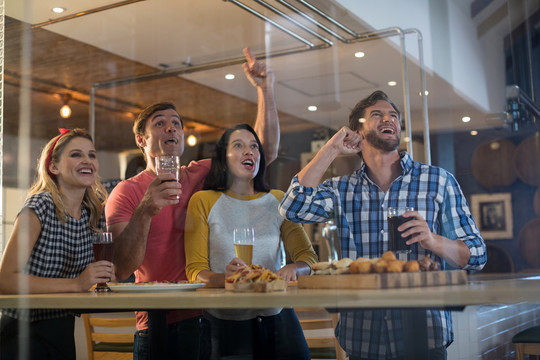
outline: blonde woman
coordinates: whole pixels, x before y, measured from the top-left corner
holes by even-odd
[[[107,282],[114,278],[113,263],[106,261],[93,262],[93,239],[99,231],[105,228],[103,210],[107,195],[106,191],[99,181],[99,165],[95,148],[89,133],[80,129],[60,129],[61,134],[50,140],[43,150],[38,165],[37,179],[31,188],[23,206],[17,217],[12,235],[6,247],[0,266],[0,293],[6,294],[25,293],[57,293],[86,291],[98,282]],[[3,309],[0,321],[0,358],[5,359],[19,358],[24,353],[31,359],[75,359],[74,326],[74,313],[63,309],[31,310]],[[17,348],[22,343],[24,348]]]

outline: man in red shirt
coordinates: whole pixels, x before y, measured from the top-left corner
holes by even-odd
[[[183,122],[174,105],[166,102],[152,105],[145,109],[135,121],[133,129],[137,145],[143,150],[147,165],[145,171],[118,184],[110,195],[106,208],[107,224],[109,231],[113,232],[116,274],[118,278],[124,279],[135,273],[136,282],[165,281],[175,282],[187,279],[185,272],[184,229],[187,206],[192,194],[201,189],[210,168],[211,159],[191,162],[188,166],[182,166],[179,182],[174,181],[174,174],[155,174],[155,157],[161,155],[182,155],[184,148]],[[276,158],[279,141],[279,124],[273,89],[274,75],[264,64],[255,60],[248,49],[243,49],[247,62],[243,66],[246,76],[257,89],[258,97],[258,110],[256,122],[254,127],[261,139],[269,163]],[[166,352],[170,358],[199,359],[199,329],[201,310],[180,310],[167,313],[168,337]],[[148,335],[148,311],[138,311],[134,353],[135,359],[145,359],[150,357]]]

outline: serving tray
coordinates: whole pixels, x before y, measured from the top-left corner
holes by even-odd
[[[298,287],[306,289],[375,289],[398,288],[415,287],[438,286],[463,284],[467,283],[467,274],[465,270],[451,270],[447,271],[435,271],[408,273],[386,273],[376,274],[372,273],[366,274],[319,275],[301,276],[298,279]]]

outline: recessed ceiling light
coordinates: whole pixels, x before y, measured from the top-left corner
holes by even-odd
[[[410,138],[408,137],[404,137],[403,140],[405,142],[409,142],[410,140]]]
[[[311,105],[313,106],[308,106],[308,110],[314,112],[312,111],[317,111],[318,107],[317,109],[317,106]]]
[[[365,55],[365,53],[360,51],[358,53],[357,51],[354,55],[355,57],[360,58],[364,57]]]
[[[387,85],[392,87],[397,85],[397,82],[395,81],[388,81]]]
[[[61,7],[53,7],[52,10],[54,13],[58,13],[59,14],[64,12],[65,10],[66,12],[66,9]]]
[[[429,95],[429,91],[426,90],[425,93],[426,97],[427,96]],[[422,92],[420,90],[419,95],[422,96]]]
[[[473,136],[474,136],[478,135],[478,131],[474,130],[473,130],[469,133]]]
[[[225,79],[230,80],[234,79],[235,77],[235,75],[233,74],[226,74],[225,77]]]
[[[467,123],[471,121],[471,118],[469,116],[465,116],[461,118],[462,122]]]

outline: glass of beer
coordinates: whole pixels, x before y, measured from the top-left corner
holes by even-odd
[[[180,157],[176,155],[165,155],[163,156],[157,156],[155,159],[155,167],[157,175],[166,173],[175,174],[175,179],[178,183],[180,180],[180,172],[181,170]],[[174,198],[179,199],[177,194]],[[173,180],[167,180],[170,181],[175,181]]]
[[[236,256],[244,261],[248,265],[252,265],[252,260],[254,240],[254,228],[235,228],[233,231],[233,242],[235,250]]]
[[[93,243],[94,259],[95,262],[102,260],[113,262],[113,255],[114,257],[113,247],[112,232],[102,232],[97,235]],[[94,291],[99,293],[104,292],[111,292],[110,288],[108,287],[106,283],[98,283]]]
[[[398,231],[398,227],[404,223],[408,221],[413,219],[413,217],[409,217],[407,218],[402,216],[404,212],[410,211],[414,211],[414,207],[388,207],[388,226],[389,236],[390,250],[395,252],[399,254],[406,254],[411,252],[411,247],[405,243],[411,237],[402,237],[402,232]]]

